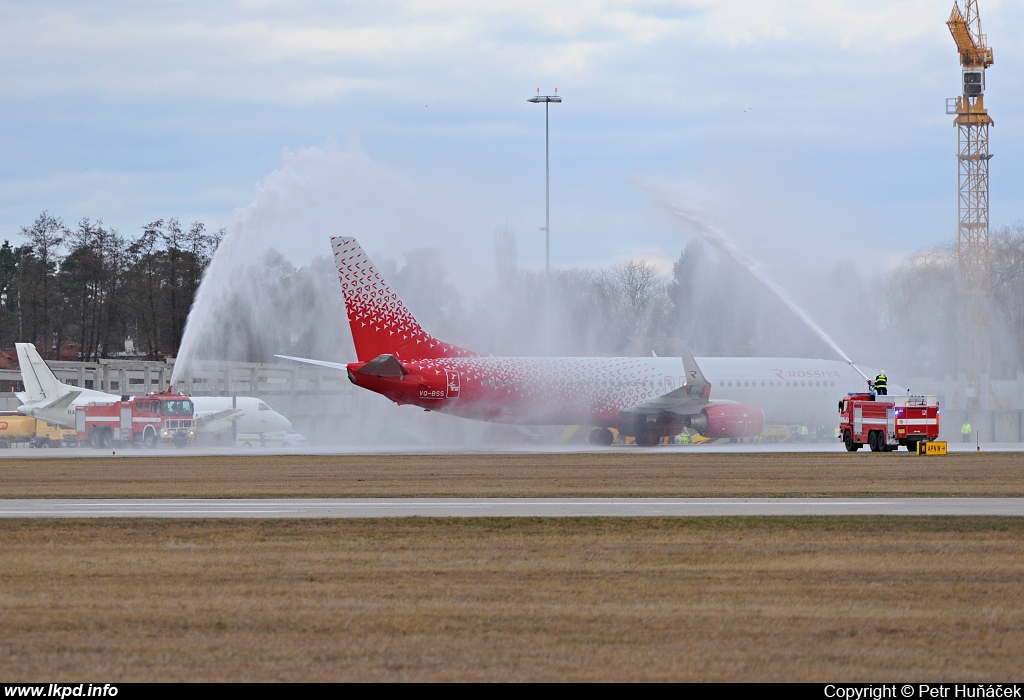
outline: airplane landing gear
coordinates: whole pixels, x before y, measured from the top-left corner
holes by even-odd
[[[654,431],[638,431],[637,435],[634,438],[635,442],[638,446],[645,447],[656,446],[660,441],[660,437]]]

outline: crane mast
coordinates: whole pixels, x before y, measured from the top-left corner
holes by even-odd
[[[957,46],[961,65],[962,95],[947,100],[947,114],[955,114],[954,124],[958,131],[958,206],[957,263],[958,305],[957,311],[959,372],[966,375],[969,386],[974,389],[973,407],[987,407],[991,369],[989,207],[989,129],[994,123],[984,106],[985,71],[993,62],[993,53],[982,31],[977,0],[966,0],[964,13],[955,1],[947,24]]]

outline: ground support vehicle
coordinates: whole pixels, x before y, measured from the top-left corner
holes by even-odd
[[[14,412],[0,413],[0,449],[14,447],[35,447],[42,448],[63,446],[68,441],[73,443],[76,436],[75,432],[62,428],[56,424]]]
[[[237,433],[235,437],[235,446],[247,448],[256,447],[279,447],[283,448],[308,446],[308,441],[306,437],[293,430],[268,433]]]
[[[98,448],[133,446],[156,447],[160,444],[171,443],[178,447],[183,447],[190,443],[195,436],[194,419],[194,408],[190,398],[181,394],[173,394],[168,391],[161,393],[151,393],[145,396],[127,397],[109,404],[93,404],[76,407],[76,429],[78,442]]]
[[[839,420],[840,438],[851,453],[866,444],[873,451],[893,451],[903,445],[910,451],[916,452],[918,443],[937,440],[939,432],[939,406],[936,396],[897,395],[893,396],[879,396],[867,394],[849,394],[839,402]]]

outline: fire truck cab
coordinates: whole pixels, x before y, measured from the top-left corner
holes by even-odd
[[[137,446],[154,447],[163,443],[172,443],[178,447],[185,447],[194,437],[194,408],[190,399],[181,393],[173,394],[168,391],[135,397],[125,397],[111,404],[93,404],[76,407],[76,427],[78,443],[100,448],[115,446]]]
[[[866,443],[872,451],[893,451],[904,445],[909,451],[916,452],[918,443],[937,440],[939,433],[939,406],[936,396],[895,395],[891,396],[878,396],[868,393],[853,393],[839,401],[839,437],[844,443],[848,452],[858,451]]]

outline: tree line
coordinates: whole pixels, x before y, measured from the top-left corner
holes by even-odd
[[[176,217],[149,222],[134,239],[107,226],[100,220],[81,219],[74,228],[44,210],[30,226],[21,227],[22,244],[14,245],[6,239],[0,247],[0,347],[9,348],[16,342],[33,342],[47,359],[96,360],[124,352],[127,338],[132,340],[137,355],[156,360],[176,355],[195,293],[225,231],[210,232],[201,221],[184,226]]]
[[[886,277],[880,309],[883,324],[904,352],[904,362],[921,368],[921,374],[940,377],[944,374],[956,375],[962,368],[957,367],[957,261],[955,243],[951,243],[920,251]],[[989,284],[991,351],[991,378],[996,379],[1014,379],[1024,368],[1024,221],[992,230],[989,238],[990,258]]]
[[[451,283],[443,254],[433,247],[408,252],[403,265],[392,259],[377,260],[382,272],[429,331],[450,342],[497,355],[678,355],[684,345],[698,356],[834,357],[834,352],[740,266],[697,238],[687,243],[669,272],[643,259],[624,260],[604,269],[571,268],[552,271],[551,276],[519,266],[515,234],[505,229],[494,236],[494,277],[468,296]],[[23,245],[0,245],[0,349],[22,341],[36,343],[48,358],[92,360],[121,352],[126,338],[133,338],[137,354],[153,359],[177,355],[188,314],[203,275],[225,231],[210,233],[200,221],[184,227],[177,218],[152,221],[133,240],[97,221],[82,219],[74,229],[45,212],[22,230]],[[858,273],[854,262],[838,260],[827,266],[774,271],[806,309],[857,362],[914,377],[957,374],[956,261],[951,243],[917,253],[893,270]],[[272,363],[277,353],[341,360],[354,356],[335,269],[327,258],[296,267],[277,251],[270,251],[232,280],[196,349],[198,358]],[[994,229],[991,236],[992,378],[1014,378],[1024,367],[1024,223]]]
[[[687,347],[695,356],[840,357],[744,268],[697,237],[685,245],[670,270],[644,259],[624,260],[602,269],[577,267],[553,270],[550,277],[519,264],[515,234],[503,229],[494,238],[494,276],[481,276],[477,289],[461,289],[454,284],[444,255],[436,247],[407,251],[403,261],[382,257],[374,262],[427,330],[446,341],[488,354],[511,356],[650,356],[677,356]],[[815,267],[778,260],[769,275],[782,282],[796,300],[857,363],[901,377],[941,377],[958,374],[955,258],[952,243],[917,253],[892,270],[858,271],[857,261],[837,260]],[[337,275],[331,260],[319,258],[298,267],[272,249],[237,276],[197,346],[197,358],[275,363],[275,353],[350,362],[355,357]],[[1024,367],[1024,224],[993,230],[991,278],[993,379],[1012,378]]]

